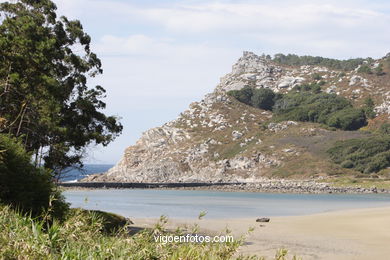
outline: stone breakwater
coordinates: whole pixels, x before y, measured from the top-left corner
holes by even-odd
[[[246,182],[224,183],[172,183],[134,183],[112,182],[86,182],[64,183],[60,183],[59,186],[72,189],[86,188],[87,189],[99,189],[103,188],[110,189],[172,189],[195,190],[206,190],[229,191],[259,192],[280,193],[297,193],[318,194],[322,193],[326,194],[337,193],[365,194],[384,193],[390,193],[390,190],[384,189],[379,189],[375,187],[368,188],[356,187],[336,187],[326,183],[317,182],[312,180],[269,180],[267,181],[244,183]]]

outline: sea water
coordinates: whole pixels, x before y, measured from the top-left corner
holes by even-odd
[[[79,169],[73,168],[66,169],[62,175],[61,176],[60,181],[65,182],[74,182],[87,176],[91,174],[99,173],[103,173],[107,171],[115,165],[109,164],[85,164],[83,168]]]
[[[196,218],[200,212],[207,212],[206,218],[239,218],[265,216],[283,216],[304,215],[329,211],[360,208],[390,206],[390,194],[287,194],[242,192],[228,192],[193,190],[158,190],[138,189],[102,190],[69,190],[64,192],[67,201],[74,207],[107,211],[135,218],[155,218],[164,215],[170,218]]]

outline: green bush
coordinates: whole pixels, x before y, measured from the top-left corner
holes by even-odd
[[[253,95],[253,89],[250,87],[246,86],[240,90],[233,90],[228,92],[228,96],[229,95],[235,98],[239,101],[248,105],[251,105],[251,99]]]
[[[390,135],[390,123],[385,123],[383,124],[382,124],[379,130],[379,131],[381,134]]]
[[[357,71],[359,73],[372,74],[372,70],[371,70],[370,66],[366,65],[368,64],[365,64],[361,65]]]
[[[341,163],[341,167],[346,168],[353,168],[354,165],[352,161],[351,160],[347,160]]]
[[[371,137],[357,139],[353,139],[337,142],[328,152],[333,162],[339,164],[345,168],[352,168],[363,173],[370,173],[377,172],[390,166],[390,136],[386,135],[379,135]]]
[[[312,75],[314,76],[312,76],[314,80],[321,80],[322,78],[322,76],[320,74],[316,73],[314,74]]]
[[[374,71],[377,76],[381,76],[385,74],[383,70],[383,65],[381,62],[374,70]]]
[[[366,113],[371,111],[372,106],[365,110],[353,108],[351,102],[345,98],[334,94],[329,94],[322,92],[319,83],[307,84],[295,86],[289,93],[283,95],[274,93],[271,89],[253,89],[246,87],[241,90],[234,90],[227,93],[234,97],[239,101],[255,107],[267,110],[272,110],[278,120],[284,120],[305,121],[321,123],[333,127],[345,130],[356,130],[367,124]]]
[[[365,113],[360,109],[353,108],[351,103],[345,98],[332,94],[322,93],[318,84],[311,84],[294,87],[295,88],[276,102],[272,110],[279,119],[284,120],[307,121],[321,123],[333,127],[345,130],[355,130],[367,124]]]
[[[366,124],[366,117],[364,111],[362,110],[357,109],[353,108],[345,108],[347,109],[340,110],[332,114],[329,118],[326,123],[329,126],[337,128],[344,130],[356,130],[360,128]]]
[[[371,119],[375,118],[376,114],[374,110],[375,106],[375,104],[371,97],[369,97],[365,99],[364,104],[364,108],[363,108],[366,115],[366,117],[370,118]]]
[[[275,102],[275,93],[270,89],[260,88],[262,89],[256,89],[253,91],[253,95],[251,98],[251,102],[252,106],[262,109],[267,110],[272,110],[272,108]]]
[[[271,89],[262,88],[258,89],[254,89],[250,87],[244,87],[243,89],[230,91],[227,94],[235,98],[239,101],[248,105],[258,108],[266,110],[272,110],[272,108],[275,102],[280,96],[279,94],[275,94]]]
[[[294,66],[311,65],[323,66],[332,69],[350,71],[356,68],[360,65],[364,63],[364,61],[372,61],[372,58],[363,59],[361,58],[342,60],[333,59],[316,56],[317,57],[311,56],[300,56],[293,54],[283,55],[285,54],[276,54],[273,59],[273,61],[282,64]]]
[[[35,216],[40,215],[48,209],[51,203],[52,214],[57,217],[61,217],[68,207],[64,202],[63,198],[56,189],[52,181],[51,175],[44,169],[38,168],[31,164],[31,158],[30,154],[26,153],[21,144],[14,139],[2,134],[0,136],[0,203],[6,204],[10,204],[13,208],[17,208],[21,211],[31,213]]]

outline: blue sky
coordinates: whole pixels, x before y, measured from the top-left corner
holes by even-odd
[[[290,53],[316,55],[337,58],[364,57],[381,57],[390,51],[390,1],[342,1],[291,0],[271,1],[188,1],[146,0],[139,1],[113,0],[55,0],[60,13],[74,19],[79,19],[93,40],[93,49],[101,59],[103,64],[104,74],[92,80],[90,84],[100,84],[107,89],[107,113],[121,116],[124,129],[123,135],[107,147],[91,147],[88,163],[117,163],[127,146],[134,144],[144,131],[176,118],[179,113],[186,109],[191,102],[201,99],[204,94],[211,92],[222,76],[230,71],[232,65],[241,55],[245,49],[260,54]]]

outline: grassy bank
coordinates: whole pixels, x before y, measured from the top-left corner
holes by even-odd
[[[389,178],[383,179],[367,178],[345,177],[339,177],[337,178],[332,178],[334,179],[329,178],[324,180],[323,181],[335,187],[357,187],[370,189],[371,188],[383,189],[390,190],[390,180]]]
[[[122,217],[102,212],[77,209],[71,210],[65,221],[61,223],[50,219],[48,215],[39,220],[31,217],[18,214],[8,206],[0,206],[0,259],[229,259],[233,258],[240,259],[263,259],[259,257],[251,257],[235,256],[237,250],[243,242],[242,238],[233,242],[223,243],[156,243],[153,235],[162,234],[183,234],[184,230],[169,231],[164,228],[167,219],[161,218],[160,222],[156,224],[154,228],[141,230],[136,230],[131,227],[131,222]],[[282,250],[277,253],[276,259],[286,259],[286,251]]]
[[[153,235],[166,232],[160,222],[154,229],[140,231],[134,235],[130,235],[131,227],[125,225],[115,231],[109,232],[105,230],[105,216],[96,212],[88,212],[81,210],[74,210],[65,222],[59,223],[55,221],[48,226],[44,220],[35,220],[27,216],[21,216],[8,207],[1,207],[0,212],[0,258],[13,259],[135,259],[225,259],[231,256],[239,246],[240,242],[221,244],[158,244],[154,242]]]

